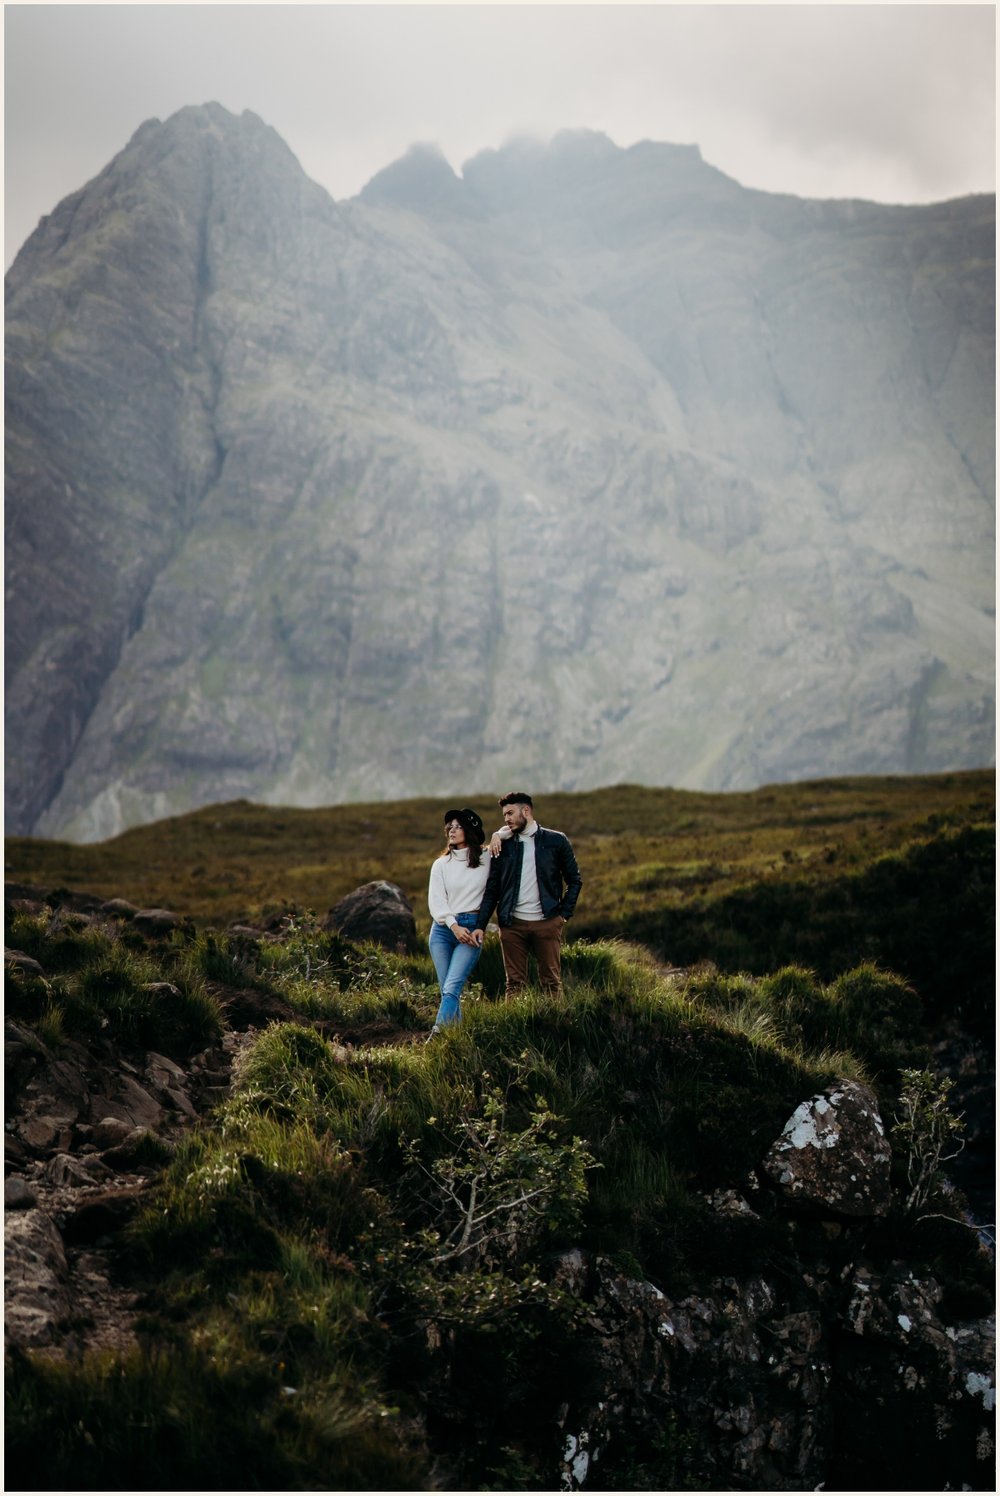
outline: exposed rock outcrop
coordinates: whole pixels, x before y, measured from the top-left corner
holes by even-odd
[[[123,1349],[134,1343],[132,1327],[137,1311],[136,1294],[118,1277],[115,1241],[176,1142],[199,1113],[219,1100],[218,1074],[228,1075],[226,1048],[192,1057],[184,1066],[152,1051],[130,1058],[103,1040],[88,1044],[63,1040],[56,1051],[27,1026],[8,1019],[5,1025],[5,1288],[8,1346],[77,1355],[87,1348]],[[228,1036],[230,1053],[236,1036]]]
[[[947,1325],[936,1312],[941,1290],[933,1280],[901,1273],[880,1279],[861,1262],[844,1267],[833,1282],[803,1278],[796,1287],[762,1275],[712,1280],[696,1293],[672,1298],[648,1283],[626,1278],[606,1259],[571,1252],[556,1266],[556,1281],[587,1304],[592,1333],[566,1368],[560,1412],[563,1490],[603,1489],[602,1476],[644,1420],[660,1420],[662,1472],[673,1488],[764,1490],[852,1489],[857,1478],[869,1489],[984,1489],[991,1476],[994,1436],[993,1321]],[[872,1470],[889,1477],[883,1486]]]

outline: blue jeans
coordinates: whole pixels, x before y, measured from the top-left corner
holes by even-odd
[[[436,1019],[438,1025],[461,1022],[460,996],[471,972],[480,958],[482,950],[480,946],[466,944],[458,940],[449,928],[434,921],[429,938],[429,947],[441,990],[441,1000]],[[475,927],[476,912],[457,915],[457,922],[468,931]]]

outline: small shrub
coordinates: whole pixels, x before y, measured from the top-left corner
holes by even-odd
[[[904,1154],[906,1162],[907,1192],[903,1207],[905,1214],[918,1219],[926,1213],[928,1205],[941,1190],[944,1182],[942,1164],[958,1156],[964,1146],[962,1138],[963,1120],[949,1110],[949,1095],[954,1083],[948,1078],[937,1079],[930,1071],[907,1069],[901,1075],[902,1086],[892,1136]]]
[[[562,1121],[537,1097],[523,1126],[512,1120],[509,1091],[516,1083],[512,1078],[507,1093],[490,1083],[478,1104],[473,1105],[471,1094],[458,1120],[441,1128],[433,1117],[428,1120],[428,1129],[437,1125],[440,1136],[431,1143],[411,1138],[404,1153],[408,1164],[422,1176],[423,1215],[428,1224],[427,1250],[431,1267],[451,1261],[466,1266],[528,1258],[544,1232],[568,1228],[577,1221],[586,1192],[586,1171],[595,1167],[595,1161],[579,1137],[561,1138]]]

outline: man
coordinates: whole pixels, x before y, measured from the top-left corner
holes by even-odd
[[[524,792],[511,792],[498,800],[510,837],[502,841],[495,837],[491,843],[491,866],[472,936],[481,946],[485,928],[493,912],[497,908],[508,998],[520,992],[527,985],[528,957],[533,954],[537,962],[540,985],[547,994],[561,994],[561,946],[565,924],[573,912],[583,883],[571,845],[564,833],[542,827],[534,818],[532,797]]]

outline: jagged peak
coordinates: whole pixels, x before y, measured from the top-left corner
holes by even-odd
[[[438,144],[425,142],[415,144],[400,158],[376,174],[362,189],[360,199],[367,204],[399,207],[423,214],[454,213],[467,214],[475,208],[468,198],[462,178],[457,175]]]
[[[203,104],[184,106],[163,120],[156,117],[148,119],[139,126],[117,159],[135,150],[162,142],[169,143],[212,137],[238,147],[242,143],[254,146],[263,146],[297,163],[297,158],[279,132],[253,111],[246,109],[237,115],[214,100]]]
[[[233,167],[246,166],[245,178],[254,182],[253,199],[265,217],[280,215],[282,202],[299,201],[303,194],[328,215],[338,211],[327,191],[309,178],[291,149],[276,130],[250,109],[236,114],[215,101],[182,107],[164,120],[154,116],[142,122],[125,145],[96,176],[42,217],[6,275],[16,281],[36,255],[61,254],[105,221],[110,193],[119,212],[159,193],[161,198],[204,202],[204,185],[213,180],[220,184],[241,179]],[[212,166],[212,157],[220,157],[226,164],[217,173]]]

